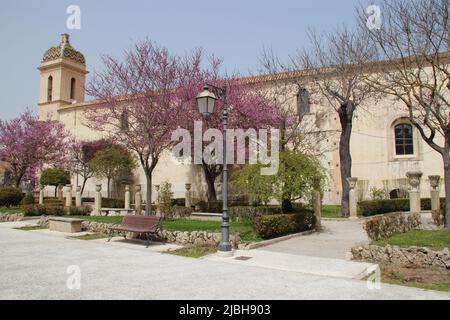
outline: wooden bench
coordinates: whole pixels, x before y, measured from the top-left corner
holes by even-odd
[[[145,234],[147,239],[147,243],[146,247],[148,248],[150,241],[151,237],[157,235],[158,230],[162,230],[161,225],[161,217],[151,216],[128,215],[123,217],[122,223],[113,225],[109,227],[109,236],[107,241],[109,242],[115,233],[122,233],[126,240],[126,232],[132,232],[141,234]]]

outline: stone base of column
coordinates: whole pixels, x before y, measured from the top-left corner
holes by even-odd
[[[420,192],[418,191],[411,191],[409,192],[410,202],[410,213],[420,213],[421,211]]]
[[[218,250],[217,252],[217,256],[223,258],[229,258],[234,256],[234,252],[233,250],[229,251],[222,251]]]

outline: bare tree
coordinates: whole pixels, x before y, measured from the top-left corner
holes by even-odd
[[[409,119],[419,132],[425,142],[442,156],[444,168],[446,200],[445,227],[450,230],[450,154],[449,91],[450,87],[449,82],[450,77],[449,66],[450,59],[449,46],[449,4],[447,0],[395,0],[384,2],[381,7],[382,17],[382,24],[380,29],[373,29],[365,28],[368,37],[378,50],[379,59],[384,61],[377,64],[377,72],[367,77],[367,83],[380,92],[404,103],[409,113]],[[361,25],[365,26],[367,18],[363,8],[359,8],[358,15]]]
[[[310,96],[308,78],[302,70],[293,70],[292,65],[281,61],[272,48],[268,49],[263,49],[259,58],[260,66],[259,72],[263,76],[252,77],[256,80],[267,84],[261,84],[267,100],[274,101],[280,128],[282,134],[280,144],[281,150],[289,149],[318,157],[322,156],[326,152],[331,151],[330,145],[326,145],[321,143],[333,133],[319,128],[320,121],[324,119],[325,113],[318,109],[314,110],[314,116],[310,111],[310,107],[316,101]]]
[[[378,92],[364,81],[365,74],[371,72],[371,62],[376,58],[374,47],[370,46],[359,28],[353,29],[342,27],[331,33],[322,36],[310,29],[308,33],[312,49],[299,51],[297,55],[292,58],[293,66],[297,69],[303,69],[312,94],[319,103],[330,105],[338,113],[340,124],[340,139],[339,144],[340,170],[342,190],[341,201],[341,216],[349,216],[349,186],[347,178],[351,177],[352,161],[350,150],[350,143],[355,112],[366,107],[370,103],[376,102],[379,96]]]

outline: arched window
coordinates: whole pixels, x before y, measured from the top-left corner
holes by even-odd
[[[412,124],[402,123],[398,124],[394,127],[395,137],[395,145],[396,155],[414,155],[413,134],[413,129]]]
[[[70,99],[73,100],[75,99],[75,90],[76,82],[75,78],[73,78],[71,79],[70,92]]]
[[[309,92],[305,89],[301,89],[299,93],[297,95],[297,104],[298,114],[301,118],[304,114],[306,114],[310,113],[310,96]]]
[[[47,101],[50,102],[52,101],[52,95],[53,81],[53,77],[51,76],[49,76],[48,81],[48,86],[47,90],[48,88],[47,97]]]

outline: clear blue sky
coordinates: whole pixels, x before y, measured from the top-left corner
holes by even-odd
[[[100,57],[103,53],[121,57],[123,50],[138,41],[147,37],[169,48],[172,52],[181,54],[193,48],[202,47],[208,55],[212,53],[224,59],[224,66],[228,72],[237,71],[245,75],[250,71],[255,72],[258,68],[258,57],[263,47],[271,47],[284,59],[299,48],[307,46],[306,29],[310,26],[320,31],[329,31],[339,24],[346,23],[351,25],[354,21],[354,7],[358,2],[354,0],[314,0],[310,1],[292,0],[224,0],[220,1],[188,0],[145,1],[141,0],[116,1],[98,0],[93,1],[73,0],[68,1],[54,0],[26,1],[22,0],[2,0],[0,8],[0,117],[5,120],[14,117],[27,108],[37,110],[39,83],[39,73],[37,69],[43,53],[50,47],[59,43],[59,34],[66,32],[70,34],[72,45],[84,54],[90,71],[101,68]],[[66,10],[71,3],[81,7],[81,30],[67,30],[66,25],[67,15]]]

